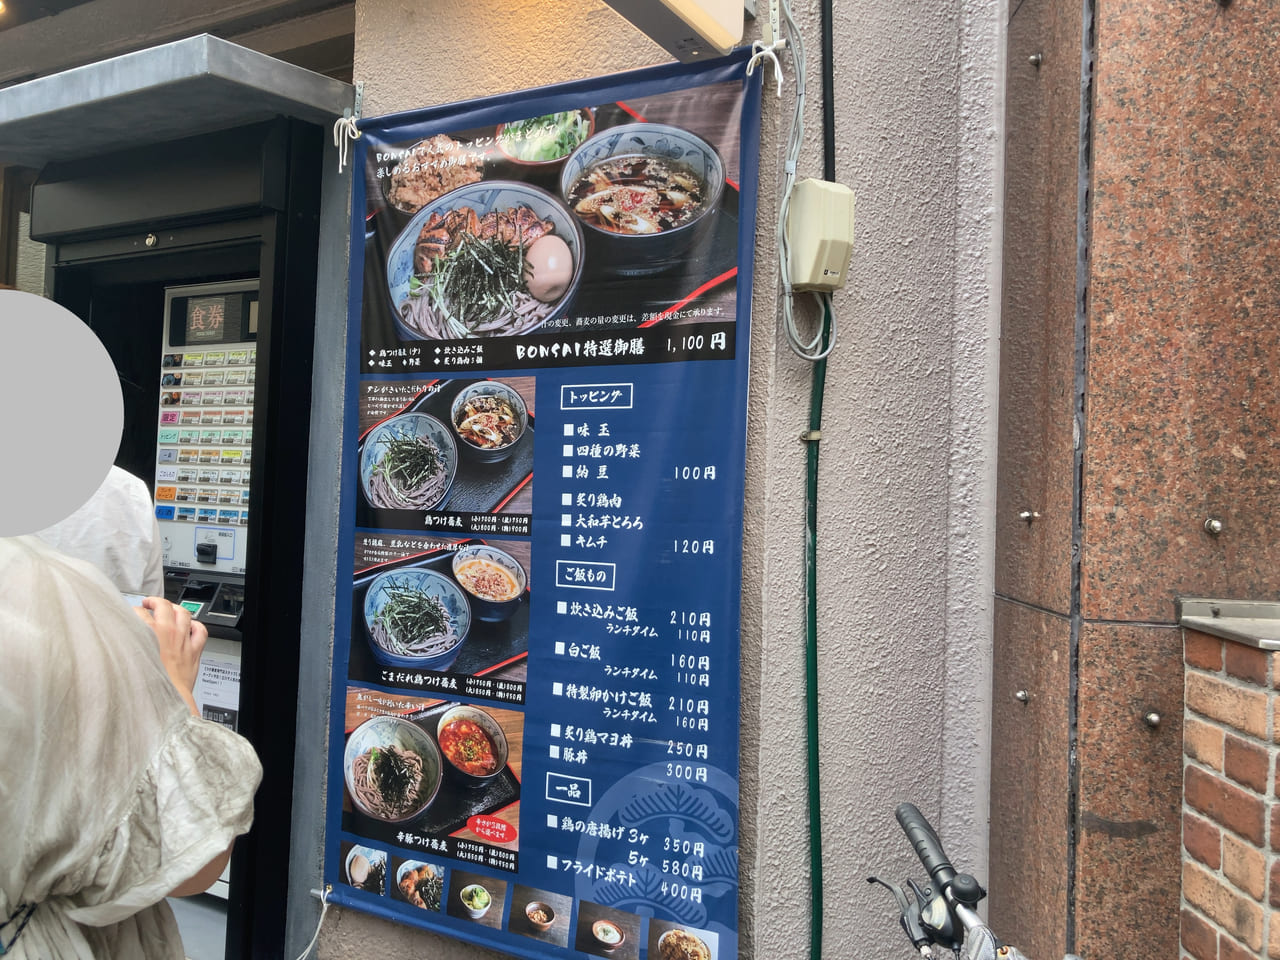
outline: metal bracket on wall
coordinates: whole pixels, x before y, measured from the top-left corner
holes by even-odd
[[[364,81],[358,81],[354,82],[355,90],[352,111],[352,117],[357,120],[362,118],[362,108]]]
[[[1176,603],[1177,618],[1180,626],[1266,650],[1280,650],[1280,602],[1197,598],[1177,598]]]

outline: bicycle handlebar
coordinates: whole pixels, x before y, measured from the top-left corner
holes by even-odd
[[[977,904],[986,894],[973,876],[955,871],[934,828],[914,804],[904,801],[895,808],[896,819],[930,878],[931,888],[922,888],[910,880],[905,881],[915,898],[909,897],[901,887],[873,876],[868,880],[884,885],[895,895],[901,910],[900,925],[922,957],[938,957],[935,946],[956,951],[958,957],[962,948],[964,960],[1028,960],[1023,954],[1011,946],[1002,943],[976,913]],[[1073,954],[1068,954],[1063,960],[1080,960]]]
[[[928,872],[932,880],[939,888],[943,888],[955,878],[956,872],[945,853],[938,835],[929,822],[914,805],[908,802],[902,802],[895,808],[895,816],[922,864]]]

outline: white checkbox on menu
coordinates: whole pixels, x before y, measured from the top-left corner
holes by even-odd
[[[548,869],[555,870],[559,868],[558,858],[554,855],[547,855],[546,860]],[[548,820],[549,822],[554,819],[554,815],[549,815]]]
[[[559,821],[557,815],[553,814],[548,814],[546,818],[548,828],[553,829],[557,829],[559,825]]]
[[[573,456],[573,445],[569,444],[564,444],[562,450],[563,456],[568,457]]]
[[[562,614],[562,615],[567,613],[567,601],[557,601],[556,608],[557,614]]]
[[[562,641],[557,641],[555,644],[555,651],[554,651],[556,655],[564,655],[565,651],[565,643]]]
[[[571,546],[572,542],[572,536],[569,534],[562,534],[560,540],[560,545],[563,547],[567,547]]]
[[[562,506],[572,506],[573,497],[572,493],[566,492],[562,494]]]
[[[555,737],[559,737],[561,734],[561,725],[552,723],[550,727],[551,736]]]
[[[554,696],[563,696],[563,683],[559,682],[555,682],[553,685],[553,692],[552,690]]]
[[[549,755],[551,759],[560,759],[560,749],[559,745],[553,744],[549,748]]]
[[[572,525],[572,514],[562,514],[561,519],[561,526],[567,527]]]
[[[562,468],[562,478],[573,478],[573,467],[570,465],[564,465]]]
[[[574,425],[571,423],[566,423],[563,428],[563,432],[564,436],[568,437],[572,437],[574,434]]]

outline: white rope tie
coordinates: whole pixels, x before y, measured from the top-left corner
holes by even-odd
[[[312,894],[318,896],[322,904],[322,910],[312,939],[305,949],[296,960],[305,960],[315,946],[329,906],[328,895],[332,888],[331,884],[326,884],[320,891],[312,890]]]
[[[778,39],[769,44],[757,39],[752,45],[753,55],[749,61],[746,70],[746,75],[751,76],[757,66],[762,64],[767,60],[772,61],[775,75],[777,96],[781,98],[783,78],[782,71],[777,52],[786,48],[786,39]]]
[[[359,140],[360,132],[357,127],[355,117],[345,116],[335,122],[333,131],[334,145],[338,149],[339,157],[338,173],[342,173],[348,159],[349,141]]]

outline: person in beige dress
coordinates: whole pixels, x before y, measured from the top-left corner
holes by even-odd
[[[223,726],[199,718],[191,695],[206,634],[185,610],[155,596],[132,609],[115,586],[92,564],[61,554],[33,536],[0,538],[0,951],[7,960],[182,960],[182,941],[166,898],[206,890],[222,872],[235,837],[248,831],[262,768],[249,742]]]

